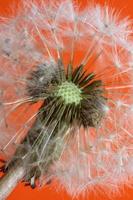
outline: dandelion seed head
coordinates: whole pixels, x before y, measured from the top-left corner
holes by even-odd
[[[70,82],[63,82],[58,88],[57,93],[56,95],[60,97],[62,97],[62,98],[65,102],[66,104],[70,104],[75,103],[76,105],[79,104],[82,98],[81,95],[81,90],[74,84]]]
[[[115,10],[107,6],[93,5],[81,10],[76,4],[71,1],[60,0],[56,3],[52,1],[48,3],[43,1],[39,3],[36,1],[24,1],[18,13],[14,16],[1,22],[0,35],[0,64],[1,62],[0,75],[0,143],[1,151],[7,159],[7,167],[10,168],[18,160],[22,163],[26,170],[24,181],[29,183],[33,188],[37,185],[41,186],[50,182],[54,179],[57,179],[62,187],[66,189],[68,193],[74,196],[101,189],[104,191],[118,191],[120,184],[131,185],[132,175],[133,169],[132,165],[133,161],[132,134],[133,105],[132,100],[133,89],[132,47],[131,36],[132,38],[131,20],[127,18],[123,19],[119,16]]]

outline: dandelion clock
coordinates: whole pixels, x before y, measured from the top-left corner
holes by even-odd
[[[101,190],[110,192],[119,190],[121,184],[131,186],[133,178],[133,59],[132,20],[127,17],[122,19],[120,12],[106,5],[91,4],[82,9],[73,1],[68,0],[50,1],[25,1],[20,2],[16,13],[8,18],[0,16],[0,140],[1,170],[4,173],[0,180],[0,200],[6,199],[19,182],[22,181],[32,188],[39,188],[57,180],[59,187],[64,188],[73,197],[83,194],[87,192]]]

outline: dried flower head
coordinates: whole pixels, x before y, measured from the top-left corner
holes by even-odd
[[[59,180],[62,186],[72,195],[77,195],[87,189],[93,191],[96,187],[109,190],[118,188],[120,184],[130,184],[133,172],[133,138],[132,131],[133,127],[132,123],[133,115],[133,75],[132,36],[131,21],[127,18],[121,19],[115,11],[106,6],[94,5],[82,10],[70,0],[63,0],[59,1],[42,2],[34,1],[24,1],[17,15],[9,19],[5,19],[1,18],[0,37],[0,61],[1,65],[0,72],[0,144],[2,154],[7,156],[7,164],[2,168],[5,172],[10,170],[17,163],[25,168],[23,180],[33,187],[48,183],[54,179]]]

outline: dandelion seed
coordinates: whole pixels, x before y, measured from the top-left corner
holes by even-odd
[[[61,0],[59,3],[50,1],[48,5],[46,2],[30,1],[26,1],[22,4],[18,14],[10,19],[5,19],[1,22],[0,35],[0,62],[2,67],[0,69],[0,139],[1,154],[5,157],[6,162],[1,169],[6,173],[0,181],[0,198],[5,199],[21,179],[33,188],[51,183],[53,179],[57,179],[60,183],[61,187],[65,188],[73,197],[86,192],[97,189],[112,191],[119,189],[121,184],[131,185],[133,168],[132,166],[133,160],[132,135],[133,87],[132,76],[133,78],[132,57],[132,44],[131,39],[132,35],[131,22],[128,18],[120,19],[119,15],[112,9],[106,6],[95,5],[82,10],[75,4],[71,1]],[[11,184],[7,184],[10,180]]]

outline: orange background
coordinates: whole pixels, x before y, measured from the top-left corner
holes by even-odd
[[[54,185],[47,186],[41,189],[35,189],[33,190],[28,187],[24,187],[24,185],[23,184],[19,184],[12,194],[10,196],[8,199],[9,200],[24,200],[22,199],[31,200],[45,200],[43,199],[50,200],[72,200],[72,197],[70,197],[63,191],[55,192]],[[132,200],[133,198],[133,190],[132,190],[129,188],[125,187],[120,193],[121,194],[113,195],[115,196],[109,198],[107,195],[98,193],[97,196],[92,194],[83,198],[84,197],[80,197],[76,199],[79,200],[125,200]],[[123,11],[121,12],[125,14],[125,16],[128,15],[132,18],[133,18],[133,0],[107,0],[109,1],[101,0],[94,0],[91,2],[97,2],[103,4],[107,2],[112,6],[117,9]],[[10,10],[9,8],[17,2],[19,2],[19,0],[0,0],[0,15],[6,15],[10,14]],[[87,1],[85,1],[87,0],[76,0],[83,6],[85,6]],[[88,0],[89,3],[90,1],[91,0]]]

